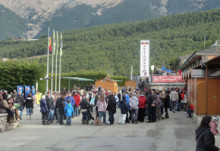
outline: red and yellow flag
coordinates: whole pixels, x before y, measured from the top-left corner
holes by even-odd
[[[52,47],[51,38],[51,34],[49,37],[49,46],[48,44],[49,48],[50,53],[52,53]]]

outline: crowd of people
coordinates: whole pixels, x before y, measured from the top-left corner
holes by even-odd
[[[146,88],[133,90],[122,89],[121,93],[117,94],[100,88],[89,91],[82,91],[79,89],[75,91],[67,91],[64,89],[61,94],[53,93],[53,96],[49,91],[46,95],[42,95],[38,92],[33,97],[31,93],[24,97],[19,91],[18,95],[15,89],[12,94],[7,94],[7,91],[1,91],[0,96],[0,113],[7,113],[8,115],[7,122],[18,123],[22,118],[23,109],[26,108],[26,119],[31,120],[31,115],[33,114],[34,102],[39,105],[42,116],[42,125],[49,125],[55,122],[64,125],[64,120],[66,120],[65,124],[70,127],[72,118],[82,114],[82,124],[87,124],[92,123],[96,125],[102,125],[104,124],[113,125],[115,122],[114,114],[119,110],[121,114],[118,123],[121,124],[131,123],[136,124],[141,123],[146,121],[148,123],[152,123],[164,119],[169,118],[169,110],[174,113],[177,111],[187,111],[188,117],[192,117],[192,115],[194,108],[193,104],[187,102],[187,94],[185,89],[169,88],[165,91],[161,91],[157,89],[147,90]],[[196,150],[219,150],[219,148],[215,146],[215,135],[219,134],[217,129],[218,123],[218,118],[213,118],[210,116],[204,116],[200,125],[196,130],[196,137],[197,143]],[[106,120],[107,114],[109,118]]]
[[[107,124],[111,124],[111,125],[115,123],[114,115],[118,108],[121,113],[118,123],[123,124],[128,123],[132,123],[136,124],[139,122],[144,122],[147,116],[147,123],[155,122],[162,119],[169,118],[169,114],[168,110],[175,112],[176,111],[183,110],[188,112],[189,117],[192,117],[193,109],[192,103],[188,109],[186,91],[172,88],[168,89],[165,91],[161,91],[157,89],[147,90],[146,88],[140,89],[122,89],[120,93],[114,93],[104,89],[100,87],[100,88],[89,90],[91,91],[83,91],[79,89],[75,91],[67,91],[64,89],[61,94],[54,93],[51,95],[50,91],[45,95],[41,95],[38,91],[33,97],[30,92],[25,99],[21,92],[17,93],[15,89],[14,92],[9,95],[8,96],[7,91],[1,92],[0,107],[0,113],[8,113],[9,116],[8,121],[12,119],[17,122],[22,119],[23,110],[26,106],[26,119],[31,119],[31,115],[33,114],[34,102],[40,107],[40,111],[42,114],[42,124],[46,125],[51,124],[56,120],[57,123],[64,124],[63,120],[66,120],[67,125],[71,125],[71,118],[79,116],[80,112],[82,113],[82,124],[93,123],[97,125]],[[109,118],[106,120],[107,112]]]
[[[118,94],[100,88],[89,91],[82,91],[79,89],[75,91],[63,91],[62,94],[53,93],[53,96],[49,91],[46,96],[42,94],[42,98],[40,101],[40,110],[42,114],[42,124],[52,124],[56,120],[57,123],[64,124],[65,118],[67,125],[71,125],[71,119],[74,117],[78,117],[80,112],[82,115],[82,124],[86,124],[93,123],[97,125],[107,124],[111,125],[115,123],[114,113],[115,114],[117,110],[121,113],[118,123],[122,124],[129,123],[148,122],[148,123],[155,122],[159,120],[169,118],[169,108],[172,112],[183,110],[188,112],[190,117],[192,117],[193,108],[188,108],[187,101],[186,91],[172,88],[168,89],[164,92],[159,90],[151,89],[153,90],[141,89],[143,90],[138,89],[128,90],[124,89]],[[106,118],[108,113],[108,121]],[[149,120],[144,120],[147,118]]]

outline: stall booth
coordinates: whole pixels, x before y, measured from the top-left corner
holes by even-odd
[[[112,92],[117,93],[118,91],[118,86],[117,81],[109,79],[110,78],[105,78],[101,80],[97,80],[95,83],[95,86],[96,88],[101,87],[104,89],[106,89]]]
[[[127,81],[125,83],[125,87],[129,87],[136,88],[136,81],[132,80]]]
[[[191,55],[181,67],[181,69],[185,70],[183,78],[186,80],[188,97],[188,102],[194,104],[194,111],[197,115],[201,114],[212,115],[220,115],[220,61],[220,47],[213,47],[200,51],[198,51]]]

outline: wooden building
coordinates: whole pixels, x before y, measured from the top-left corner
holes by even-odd
[[[127,81],[125,83],[125,87],[129,87],[136,88],[136,81],[132,80]]]
[[[118,91],[118,86],[117,81],[112,80],[108,78],[105,78],[101,80],[97,80],[95,83],[95,86],[96,88],[101,87],[104,89],[106,89],[112,92],[117,93]]]
[[[194,112],[197,114],[218,115],[220,115],[220,47],[218,46],[212,46],[212,47],[193,53],[180,67],[180,68],[183,72],[183,78],[186,80],[188,96],[188,102],[194,104]]]

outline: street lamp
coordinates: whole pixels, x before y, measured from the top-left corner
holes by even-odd
[[[153,77],[154,65],[151,65],[152,77],[152,84],[153,82]]]

